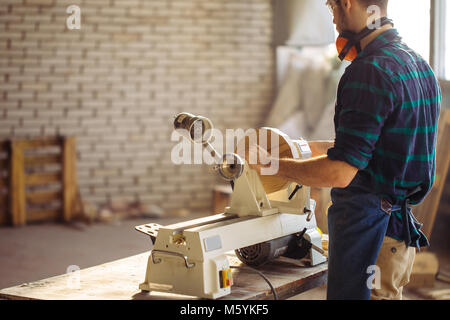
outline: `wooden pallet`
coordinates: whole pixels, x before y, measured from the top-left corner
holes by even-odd
[[[9,222],[8,214],[9,210],[9,177],[10,155],[10,143],[6,141],[0,141],[0,225],[5,224]]]
[[[56,138],[46,138],[27,140],[13,140],[6,143],[10,145],[9,160],[9,174],[8,178],[9,192],[9,219],[12,225],[17,226],[24,225],[28,222],[55,220],[69,221],[72,219],[77,198],[76,163],[76,139],[71,137],[60,137]],[[3,222],[8,223],[8,219]]]

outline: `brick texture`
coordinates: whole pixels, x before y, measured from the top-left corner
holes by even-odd
[[[140,201],[160,206],[167,211],[181,209],[207,211],[211,209],[212,194],[211,187],[218,181],[216,176],[207,165],[175,166],[170,160],[171,150],[175,143],[170,141],[173,115],[185,111],[208,116],[223,133],[226,128],[251,128],[261,124],[272,102],[274,93],[274,54],[272,46],[272,0],[0,0],[0,138],[45,136],[59,134],[77,136],[78,160],[78,176],[82,197],[91,203],[100,204],[113,200]],[[65,12],[69,5],[78,5],[81,9],[81,30],[69,30],[65,24],[69,14]]]

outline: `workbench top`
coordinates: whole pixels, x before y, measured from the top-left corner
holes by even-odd
[[[144,300],[167,299],[199,299],[195,297],[159,292],[141,292],[137,287],[144,280],[149,252],[137,255],[81,270],[77,272],[57,276],[0,290],[0,298],[5,299],[73,300],[129,300],[133,299]],[[276,289],[279,299],[285,299],[326,283],[327,275],[327,262],[314,267],[306,267],[283,258],[279,258],[257,269],[265,275]],[[227,253],[231,266],[241,267],[232,269],[234,283],[230,295],[221,298],[221,300],[274,299],[269,286],[260,275],[248,268],[237,259],[233,252]]]

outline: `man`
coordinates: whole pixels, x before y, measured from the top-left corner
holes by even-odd
[[[440,109],[441,93],[438,83],[428,64],[416,53],[404,44],[391,21],[387,20],[387,0],[327,0],[333,14],[336,28],[341,35],[338,42],[339,56],[353,61],[343,75],[338,88],[334,123],[336,133],[335,142],[309,142],[314,156],[310,160],[289,159],[276,159],[275,155],[269,155],[260,147],[254,146],[249,150],[266,159],[257,164],[250,164],[255,170],[260,170],[268,160],[280,162],[277,176],[305,185],[317,187],[332,187],[332,206],[328,209],[329,242],[329,268],[327,299],[401,299],[402,287],[408,283],[416,248],[428,245],[428,241],[420,230],[421,226],[412,215],[409,203],[416,204],[423,200],[434,182],[437,126]],[[373,17],[373,5],[380,9],[382,19]],[[372,288],[373,281],[380,285]],[[370,27],[378,24],[378,28]]]

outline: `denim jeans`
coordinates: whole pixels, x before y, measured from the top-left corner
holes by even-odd
[[[373,194],[356,190],[350,187],[343,189],[333,189],[331,195],[333,204],[328,210],[329,248],[327,299],[334,300],[344,299],[349,300],[369,300],[371,295],[371,281],[379,252],[386,233],[390,215],[381,209],[381,199]]]

